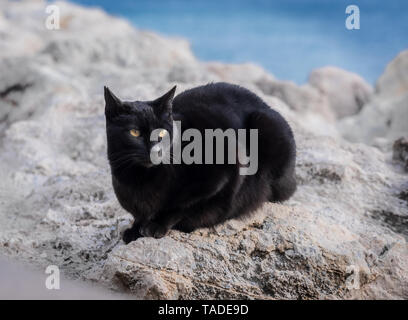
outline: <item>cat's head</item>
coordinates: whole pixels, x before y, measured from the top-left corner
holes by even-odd
[[[106,86],[104,92],[106,106],[105,109],[107,136],[108,152],[108,156],[112,169],[123,172],[135,166],[149,168],[154,165],[150,158],[152,149],[156,146],[156,151],[159,142],[150,140],[152,130],[165,129],[160,131],[158,140],[163,136],[168,135],[169,140],[173,141],[173,130],[172,103],[176,88],[175,86],[168,92],[159,98],[151,101],[122,101],[111,92]],[[170,152],[170,150],[162,150],[159,152]]]

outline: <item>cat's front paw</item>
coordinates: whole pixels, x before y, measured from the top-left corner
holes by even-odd
[[[155,222],[149,222],[149,223],[145,225],[140,228],[140,234],[145,237],[153,237],[157,239],[164,237],[167,234],[168,230],[166,227],[160,225]]]
[[[137,229],[136,230],[133,228],[129,228],[124,231],[122,238],[125,243],[126,244],[127,244],[141,237],[141,235]]]

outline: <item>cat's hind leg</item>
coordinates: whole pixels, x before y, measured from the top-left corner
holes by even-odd
[[[287,173],[280,178],[275,180],[273,178],[271,185],[272,193],[268,200],[271,202],[281,202],[287,200],[293,195],[296,190],[296,181],[294,175],[294,173],[290,172]]]
[[[174,226],[173,225],[173,229],[184,233],[190,233],[194,231],[194,230],[198,228],[188,219],[183,219],[185,220],[182,220]]]
[[[283,117],[273,109],[252,112],[248,117],[247,126],[248,129],[258,129],[258,158],[260,170],[267,170],[270,181],[271,193],[268,201],[275,202],[285,201],[290,198],[296,190],[295,168],[296,156],[296,147],[294,137],[291,128]]]

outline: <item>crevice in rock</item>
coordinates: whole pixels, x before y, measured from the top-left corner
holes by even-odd
[[[403,137],[396,140],[393,145],[393,153],[392,157],[394,161],[400,162],[404,167],[407,172],[408,170],[408,138],[404,137]]]
[[[257,258],[262,260],[266,258],[269,253],[269,252],[262,250],[256,249],[252,251],[250,255],[251,255],[252,259],[257,259]]]
[[[19,105],[18,101],[14,100],[7,96],[11,94],[11,93],[16,92],[22,93],[28,88],[33,85],[31,84],[33,83],[20,84],[18,83],[5,88],[4,90],[0,91],[0,99],[2,99],[10,104],[11,106],[16,107]],[[2,122],[6,122],[7,119],[8,121],[8,114],[6,114],[0,119],[0,123]]]
[[[15,92],[23,92],[32,85],[31,83],[21,84],[17,83],[5,88],[4,90],[0,91],[0,98],[6,98],[10,93]]]
[[[390,249],[391,248],[387,245],[385,245],[379,255],[379,257],[381,257],[385,255]]]
[[[407,239],[408,239],[408,216],[403,216],[395,214],[393,212],[382,210],[371,211],[371,216],[373,219],[381,221],[384,226],[392,230],[393,231],[402,235]]]
[[[398,198],[406,202],[407,207],[408,205],[408,189],[403,191],[402,191],[398,194]]]

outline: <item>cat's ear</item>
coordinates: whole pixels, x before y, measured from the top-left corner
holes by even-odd
[[[104,96],[106,105],[105,106],[105,114],[107,118],[111,118],[116,115],[120,113],[121,109],[123,108],[122,101],[111,92],[109,88],[105,86],[104,89]]]
[[[163,114],[161,113],[167,112],[171,113],[172,109],[172,104],[176,89],[175,85],[172,89],[159,98],[153,101],[152,104],[154,108],[154,110],[159,114]]]

